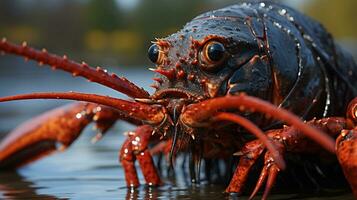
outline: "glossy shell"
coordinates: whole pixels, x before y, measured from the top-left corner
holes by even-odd
[[[307,120],[313,117],[324,117],[334,115],[342,115],[348,103],[357,93],[357,74],[357,67],[351,56],[347,54],[336,45],[329,33],[317,22],[291,8],[280,4],[269,2],[262,2],[258,3],[243,3],[201,14],[185,25],[183,29],[157,42],[164,54],[163,62],[157,68],[171,72],[177,76],[160,76],[161,80],[156,87],[158,88],[154,95],[171,88],[188,90],[202,99],[210,98],[229,94],[236,95],[242,92],[265,99],[277,105],[288,109]],[[202,64],[199,56],[204,44],[214,39],[224,44],[230,56],[213,72],[208,72],[202,69]]]

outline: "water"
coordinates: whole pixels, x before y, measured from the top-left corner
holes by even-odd
[[[176,180],[170,180],[164,179],[165,183],[161,188],[150,188],[143,186],[135,190],[129,190],[125,187],[125,183],[123,171],[118,161],[118,151],[124,139],[123,132],[135,128],[120,121],[101,141],[94,145],[90,144],[90,139],[94,134],[89,126],[78,140],[65,152],[55,154],[23,168],[15,172],[0,172],[0,199],[7,199],[237,199],[237,197],[224,194],[224,186],[204,183],[198,186],[188,183],[186,172],[176,166]],[[58,71],[53,72],[47,67],[37,67],[31,62],[25,64],[20,60],[10,58],[2,59],[0,74],[0,96],[12,95],[22,93],[46,91],[66,91],[70,90],[110,95],[120,97],[124,97],[111,90],[93,83],[89,83],[81,78],[74,78],[66,73]],[[68,101],[44,100],[33,100],[29,101],[0,103],[0,132],[4,134],[23,121],[37,114],[67,102]],[[133,70],[116,68],[114,71],[125,76],[130,80],[142,86],[147,90],[152,91],[148,86],[151,82],[150,78],[152,75],[150,71],[142,69]],[[350,193],[342,192],[332,192],[317,198],[297,194],[271,195],[269,199],[353,199]],[[140,181],[144,182],[139,171]],[[238,199],[247,199],[245,196]]]

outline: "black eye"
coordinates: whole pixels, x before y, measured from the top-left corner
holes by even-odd
[[[227,57],[227,53],[225,48],[223,44],[217,41],[211,41],[207,42],[200,53],[200,55],[201,67],[205,69],[206,70],[212,70],[217,69],[217,67],[221,65]]]
[[[214,62],[218,62],[219,61],[224,57],[225,53],[225,49],[223,45],[223,44],[217,42],[213,42],[208,45],[207,46],[206,50],[207,58]]]
[[[158,45],[154,44],[150,46],[148,50],[148,56],[150,60],[154,63],[158,63],[160,59],[160,49]]]

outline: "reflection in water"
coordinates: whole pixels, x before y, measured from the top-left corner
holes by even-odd
[[[184,187],[164,186],[157,188],[146,187],[142,187],[137,189],[127,189],[126,200],[151,199],[149,200],[166,199],[234,199],[234,197],[225,195],[222,191],[225,188],[221,187],[205,185],[200,186],[202,187],[192,186]],[[241,199],[246,199],[245,197]]]
[[[151,199],[153,200],[158,199],[159,195],[157,190],[152,188],[145,188],[145,190],[144,191],[140,191],[135,189],[128,189],[127,191],[126,198],[124,199],[129,200],[146,199]],[[144,195],[140,195],[141,192]]]
[[[42,199],[47,200],[64,199],[66,198],[59,198],[55,196],[42,194],[38,194],[36,191],[38,188],[35,187],[33,182],[27,180],[22,176],[15,172],[1,172],[0,175],[0,193],[2,194],[1,198],[6,199]]]

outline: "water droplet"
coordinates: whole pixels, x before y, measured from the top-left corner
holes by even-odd
[[[272,23],[279,28],[282,28],[282,25],[277,22]]]
[[[77,113],[76,116],[77,119],[79,119],[83,116],[82,115],[81,113]]]
[[[283,9],[279,10],[279,12],[280,15],[285,15],[287,11],[285,10],[287,9]]]
[[[99,106],[97,107],[96,108],[96,112],[99,112],[103,109]]]

